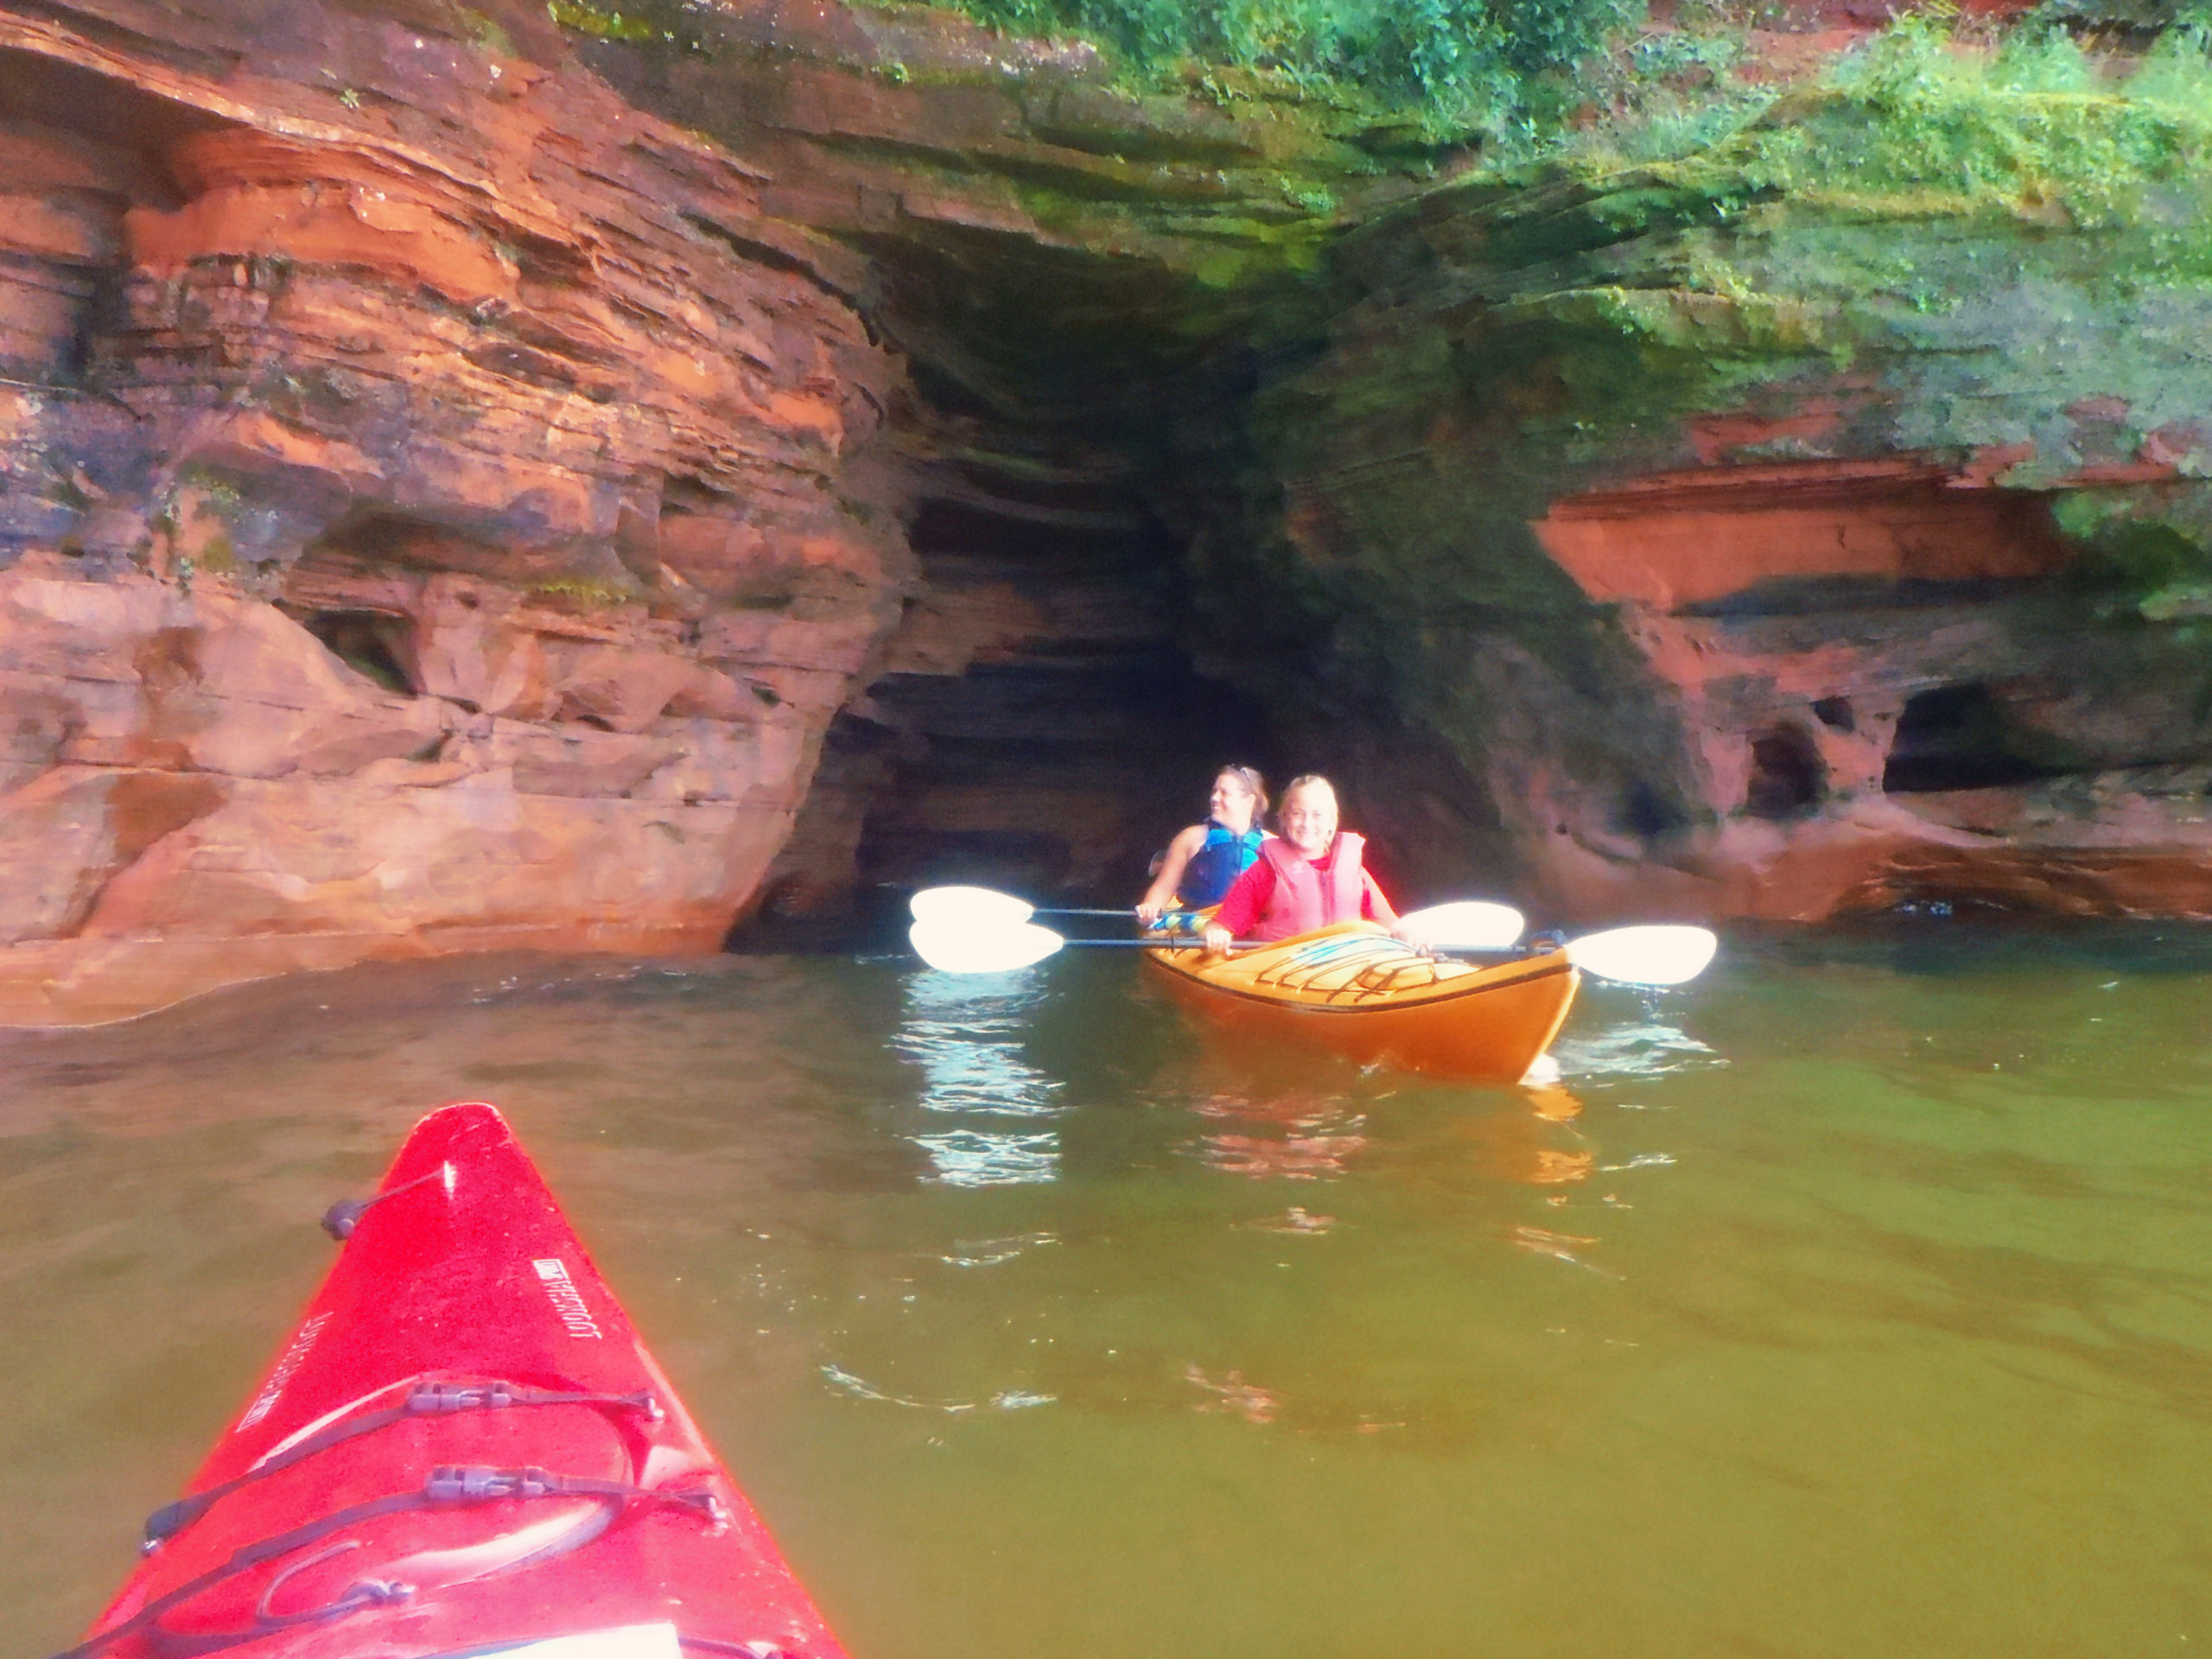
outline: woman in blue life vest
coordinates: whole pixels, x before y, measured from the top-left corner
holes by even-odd
[[[1215,779],[1210,798],[1210,820],[1179,831],[1167,848],[1150,887],[1135,907],[1137,916],[1148,925],[1173,908],[1203,908],[1217,904],[1243,870],[1252,864],[1267,834],[1261,823],[1268,804],[1260,773],[1249,767],[1233,766],[1223,767]]]

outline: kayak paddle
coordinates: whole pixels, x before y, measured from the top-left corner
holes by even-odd
[[[969,925],[960,920],[931,918],[917,920],[909,930],[909,938],[917,954],[932,969],[956,974],[978,974],[1009,971],[1027,967],[1058,951],[1067,942],[1060,934],[1026,920]]]
[[[950,886],[918,891],[910,897],[909,908],[917,921],[957,922],[969,925],[1026,921],[1036,915],[1130,918],[1135,908],[1066,908],[1036,907],[1014,896],[973,886]]]
[[[917,922],[949,925],[984,926],[1024,924],[1038,915],[1127,917],[1132,910],[1073,909],[1041,909],[1011,895],[975,886],[948,886],[921,890],[910,898],[910,910]],[[1431,948],[1442,950],[1489,950],[1511,945],[1526,926],[1522,913],[1507,906],[1484,901],[1457,901],[1408,913],[1399,919]]]
[[[1521,936],[1526,923],[1521,912],[1507,906],[1484,901],[1457,901],[1409,912],[1398,918],[1400,925],[1429,949],[1443,951],[1488,951],[1511,946]]]
[[[1689,925],[1646,925],[1614,929],[1567,941],[1565,950],[1576,968],[1601,978],[1631,985],[1658,988],[1682,983],[1698,976],[1712,960],[1719,942],[1710,930]]]
[[[1036,907],[1014,896],[976,886],[949,886],[917,891],[910,899],[909,908],[918,925],[955,926],[1014,925],[1028,922]]]
[[[1122,949],[1155,948],[1177,942],[1173,937],[1133,939],[1068,939],[1049,929],[1025,920],[972,925],[942,918],[918,919],[908,931],[914,950],[930,967],[949,973],[974,974],[1010,971],[1040,962],[1066,946]],[[1676,925],[1638,925],[1602,931],[1568,941],[1564,949],[1575,967],[1600,978],[1649,988],[1684,983],[1703,971],[1717,949],[1718,938],[1707,929]],[[1503,946],[1463,947],[1458,948],[1499,950]]]

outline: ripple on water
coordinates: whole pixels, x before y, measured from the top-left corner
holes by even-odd
[[[932,1169],[929,1179],[954,1186],[983,1186],[1052,1182],[1059,1176],[1061,1156],[1059,1137],[1054,1133],[1019,1134],[976,1129],[961,1129],[908,1137],[927,1154]]]
[[[982,1409],[1009,1411],[1030,1409],[1057,1403],[1057,1395],[1020,1389],[1002,1389],[981,1401],[930,1402],[903,1395],[874,1386],[858,1376],[832,1363],[821,1365],[821,1374],[836,1390],[859,1399],[917,1410],[958,1415]]]
[[[1729,1061],[1712,1047],[1668,1020],[1649,1017],[1618,1022],[1594,1029],[1570,1030],[1552,1049],[1561,1076],[1588,1084],[1616,1077],[1635,1078],[1662,1076],[1700,1068],[1726,1065]]]
[[[937,1259],[948,1266],[966,1268],[995,1267],[1014,1260],[1035,1248],[1058,1243],[1058,1235],[1049,1232],[1036,1232],[999,1238],[976,1240],[962,1239],[954,1241],[951,1254],[939,1255]]]

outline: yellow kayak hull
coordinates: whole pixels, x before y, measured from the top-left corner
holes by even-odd
[[[1223,1029],[1324,1049],[1363,1065],[1383,1064],[1432,1077],[1497,1083],[1517,1083],[1549,1046],[1572,1006],[1580,978],[1563,952],[1554,950],[1488,966],[1426,957],[1364,921],[1340,924],[1280,942],[1213,957],[1192,945],[1144,952],[1173,996]]]

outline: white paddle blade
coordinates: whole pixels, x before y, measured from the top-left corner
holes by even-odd
[[[1065,942],[1058,933],[1031,923],[973,927],[930,920],[918,920],[909,930],[909,938],[917,954],[932,969],[956,974],[982,974],[1010,971],[1031,965],[1058,951]]]
[[[1013,896],[974,886],[950,886],[918,891],[910,899],[910,911],[918,923],[974,927],[1008,926],[1027,922],[1033,914],[1033,906]]]
[[[1526,924],[1521,912],[1507,906],[1484,901],[1456,901],[1402,915],[1399,922],[1422,943],[1434,950],[1474,951],[1505,949],[1518,941]]]
[[[1637,925],[1607,931],[1570,940],[1566,950],[1575,967],[1602,978],[1633,985],[1663,987],[1682,983],[1699,976],[1712,960],[1719,941],[1708,929],[1683,925]]]

